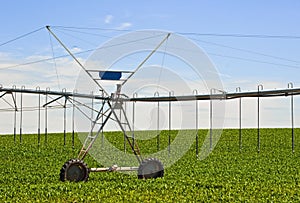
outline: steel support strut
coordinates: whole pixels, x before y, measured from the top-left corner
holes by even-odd
[[[133,138],[133,132],[125,111],[123,107],[123,103],[121,99],[119,94],[116,94],[112,96],[111,101],[107,100],[105,101],[98,112],[97,116],[93,122],[91,129],[83,144],[82,148],[79,153],[78,158],[79,159],[83,160],[87,154],[90,149],[92,148],[93,144],[94,143],[106,124],[107,124],[108,120],[111,119],[118,123],[119,126],[124,134],[125,137],[132,151],[136,157],[139,163],[141,163],[142,159],[139,148],[136,142],[129,138]],[[126,131],[124,126],[128,127],[129,131],[132,135],[132,137],[129,137],[127,131]],[[99,126],[98,122],[102,120],[105,116],[104,122],[100,123],[100,127],[97,129],[97,125]],[[104,113],[103,114],[104,107],[108,107],[108,110]],[[122,123],[120,118],[121,118],[122,117],[125,119]],[[114,119],[112,118],[112,114],[116,118]],[[120,111],[120,114],[119,114],[115,111]],[[98,130],[94,133],[95,128]]]

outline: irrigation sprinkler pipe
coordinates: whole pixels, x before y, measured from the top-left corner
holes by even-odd
[[[285,88],[285,89],[268,90],[260,91],[238,92],[230,93],[226,93],[224,100],[225,99],[234,99],[244,97],[272,97],[281,96],[296,95],[300,95],[300,88],[296,88],[290,89]],[[25,93],[46,95],[66,96],[70,97],[87,98],[93,98],[99,100],[111,100],[111,98],[107,96],[93,95],[80,93],[66,92],[62,95],[62,91],[50,91],[50,89],[37,91],[32,89],[28,89],[6,88],[0,88],[0,92],[10,92],[21,93],[21,92]],[[161,101],[159,102],[176,101],[183,101],[206,100],[211,100],[211,94],[204,94],[202,95],[197,95],[175,96],[148,97],[126,98],[120,98],[120,101],[129,101],[150,102],[154,102]],[[224,93],[214,95],[217,96],[224,96]]]
[[[170,155],[171,151],[171,130],[172,116],[171,118],[172,114],[172,108],[171,104],[172,105],[171,101],[169,101],[168,109],[169,119],[168,118],[169,124],[168,139],[168,155]],[[170,91],[169,93],[169,97],[174,96],[174,91]]]
[[[241,99],[243,98],[239,98],[239,114],[238,112],[239,116],[239,148],[241,152],[242,149],[242,101]],[[236,90],[236,92],[241,92],[241,88],[239,87],[237,87]]]
[[[212,133],[213,123],[213,112],[212,97],[210,100],[210,118],[209,116],[210,120],[209,124],[210,128],[210,152],[212,149],[212,135],[213,131]],[[211,97],[214,92],[215,94],[215,89],[211,89],[210,91],[210,95]]]
[[[133,104],[132,109],[132,136],[133,146],[135,146],[135,132],[134,134],[135,128],[135,108],[136,102],[131,103]],[[124,149],[126,149],[126,141],[124,136]],[[137,93],[133,93],[133,98],[136,98],[137,97]]]
[[[66,109],[67,97],[65,97],[65,102],[63,106],[64,117],[62,118],[64,119],[63,122],[63,126],[64,130],[63,128],[64,138],[64,146],[66,146]],[[66,90],[64,87],[62,90],[63,93],[67,91]]]
[[[257,97],[274,97],[292,95],[300,95],[300,88],[288,89],[284,88],[286,89],[266,90],[257,92],[259,91],[240,92],[228,93],[226,91],[226,95],[224,92],[217,94],[213,95],[216,97],[218,96],[223,98],[224,99],[228,100],[229,99],[234,99],[246,97],[252,98]],[[129,100],[129,101],[150,102],[158,102],[156,101],[165,102],[170,101],[170,100],[174,102],[177,101],[184,101],[205,100],[211,100],[211,95],[209,94],[205,94],[201,95],[192,95],[180,96],[176,96],[168,97],[170,96],[154,97],[148,97],[130,98],[124,99],[125,101]]]
[[[94,119],[93,120],[94,116],[94,98],[92,98],[91,105],[91,115],[90,119],[91,123],[91,131],[93,130],[93,126],[95,125],[93,125]],[[92,90],[91,95],[93,95],[94,94]],[[90,132],[91,133],[92,135],[92,132]]]
[[[101,124],[105,123],[104,122],[104,114],[105,114],[104,109],[105,101],[106,100],[102,99],[102,107],[100,112],[103,116],[101,116]],[[104,127],[101,131],[101,146],[103,150],[104,144]],[[104,92],[101,90],[100,89],[102,98],[104,98]]]
[[[22,132],[23,118],[23,95],[21,92],[20,107],[20,144],[22,144]],[[25,89],[25,86],[22,86],[21,89]]]
[[[199,149],[197,148],[199,148],[198,143],[199,145],[198,141],[199,143],[198,138],[199,140],[198,135],[198,100],[195,100],[195,113],[196,111],[195,115],[195,119],[196,133],[196,157],[198,158],[199,153]],[[195,89],[194,88],[193,93],[194,95],[198,95],[198,91]]]
[[[220,100],[228,98],[226,96],[226,92],[222,90],[213,88],[211,89],[210,90],[210,150],[214,149],[213,148],[213,105],[212,101],[216,99],[217,97]],[[216,92],[221,92],[217,94],[216,93]]]
[[[290,108],[291,114],[291,119],[292,135],[292,151],[294,154],[295,150],[295,145],[294,141],[295,143],[294,130],[294,99],[292,94],[291,97],[291,104],[290,102],[291,106],[290,105],[291,110]],[[288,88],[292,89],[293,87],[293,83],[291,82],[289,83],[288,84]]]
[[[261,84],[257,86],[258,97],[257,98],[257,148],[259,154],[260,151],[260,91],[263,90],[263,84],[262,86]]]
[[[42,105],[45,107],[45,144],[47,144],[48,128],[48,107],[47,105]],[[47,104],[48,102],[48,93],[46,93],[50,91],[50,90],[49,86],[47,89],[46,87],[45,102]]]
[[[159,133],[160,127],[159,129],[160,125],[159,127],[160,120],[159,111],[160,105],[160,101],[157,101],[157,151],[161,150],[160,149],[160,131]],[[159,93],[157,90],[154,94],[154,97],[159,97]]]
[[[75,143],[74,144],[75,138],[74,140],[75,136],[75,104],[76,103],[72,102],[72,146],[74,149],[74,145]],[[78,92],[77,91],[76,89],[74,90],[73,91],[74,94]],[[73,95],[73,102],[75,98],[74,97]]]
[[[127,111],[127,102],[124,102],[123,104],[124,106],[124,110],[126,114]],[[124,134],[123,138],[124,138],[123,142],[124,140],[123,146],[124,144],[124,150],[126,147],[126,138],[124,133],[122,134]],[[125,133],[127,130],[127,126],[125,123],[124,127]],[[134,143],[134,133],[132,137],[133,137],[133,145]],[[132,131],[133,129],[135,127],[132,127]],[[122,113],[120,110],[120,114]],[[125,149],[124,152],[126,153]],[[121,119],[121,115],[120,116]]]
[[[40,128],[41,114],[41,98],[39,93],[38,96],[38,146],[40,146]],[[40,89],[39,85],[37,88],[36,86],[36,90],[39,91]]]
[[[16,94],[12,97],[14,97],[15,106],[14,117],[14,143],[16,143],[16,124],[17,110],[18,112],[17,105],[16,101],[17,102],[16,92],[13,92]],[[16,87],[14,84],[13,89],[16,89]]]

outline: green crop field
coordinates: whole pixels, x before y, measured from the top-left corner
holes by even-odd
[[[37,135],[23,135],[22,144],[20,144],[18,136],[15,143],[12,135],[0,135],[0,202],[129,202],[245,202],[300,202],[300,129],[295,129],[295,152],[292,151],[291,129],[261,129],[260,134],[261,141],[260,146],[260,152],[257,151],[257,129],[243,129],[242,134],[242,148],[239,147],[239,130],[224,130],[221,138],[216,147],[206,159],[199,161],[195,155],[195,143],[190,149],[178,162],[165,170],[165,174],[163,178],[143,180],[139,179],[135,176],[116,172],[108,173],[91,173],[88,182],[60,182],[59,177],[59,172],[62,166],[68,159],[76,157],[81,147],[79,140],[75,135],[75,148],[72,147],[71,134],[67,135],[66,146],[63,145],[63,134],[50,134],[46,145],[42,135],[41,146],[37,145]],[[123,147],[121,133],[108,133],[104,135],[119,148]],[[156,151],[156,139],[141,142],[142,152]],[[89,167],[96,167],[100,164],[88,156],[85,160]],[[167,131],[161,133],[161,147],[167,147]],[[207,134],[207,130],[199,130],[200,139],[199,146]]]

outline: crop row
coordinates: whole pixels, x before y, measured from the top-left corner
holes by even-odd
[[[291,149],[292,138],[290,129],[261,129],[260,136],[261,152],[257,151],[258,138],[256,129],[244,129],[242,133],[242,145],[240,145],[239,131],[227,129],[223,133],[217,145],[210,155],[203,160],[197,159],[195,142],[179,161],[166,169],[164,178],[151,180],[140,180],[134,175],[129,175],[121,173],[95,173],[91,174],[88,182],[73,183],[59,181],[59,171],[65,161],[76,157],[82,145],[76,135],[75,144],[72,148],[71,134],[67,134],[67,141],[64,147],[63,142],[63,134],[50,134],[46,143],[37,144],[37,135],[23,135],[22,145],[10,135],[0,135],[0,202],[29,202],[33,201],[48,202],[80,202],[84,201],[93,202],[103,201],[108,202],[192,202],[204,201],[206,202],[227,201],[281,202],[286,201],[299,201],[300,177],[300,165],[299,161],[300,149],[300,131],[296,128],[295,135],[295,153]],[[155,136],[148,140],[142,140],[138,142],[142,153],[150,156],[157,151],[157,137]],[[124,150],[123,135],[117,132],[109,132],[104,135],[117,149]],[[168,147],[169,139],[173,141],[176,137],[178,131],[162,131],[159,140],[161,149]],[[85,160],[89,167],[100,167],[102,163],[88,156]],[[207,136],[208,130],[199,130],[199,149]],[[180,144],[185,145],[184,138]],[[192,134],[196,131],[185,131]],[[169,150],[179,150],[177,147]],[[153,132],[143,132],[148,134]]]

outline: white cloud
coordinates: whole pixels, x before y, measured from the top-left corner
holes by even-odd
[[[105,24],[110,24],[112,22],[113,18],[113,16],[111,15],[106,15],[104,20]]]
[[[119,27],[116,28],[121,30],[123,29],[126,29],[132,26],[132,23],[128,22],[126,22],[122,23]]]
[[[28,88],[35,88],[36,86],[40,86],[42,90],[48,87],[52,89],[56,89],[67,88],[67,90],[72,91],[76,83],[77,76],[80,70],[79,66],[71,57],[65,58],[59,58],[55,59],[55,64],[53,60],[42,61],[51,57],[48,55],[32,55],[27,57],[22,61],[14,57],[9,57],[4,61],[0,63],[0,83],[5,87],[10,87],[13,85],[20,86],[24,85]],[[17,66],[18,64],[22,64],[25,62],[29,62],[36,61],[41,61],[40,63],[34,63],[26,65]],[[80,61],[83,61],[82,57],[77,59]],[[73,51],[78,49],[79,48],[74,48]],[[6,55],[2,53],[1,55]]]
[[[80,48],[75,46],[69,50],[73,53],[81,52],[83,50]]]
[[[0,57],[2,61],[5,60],[9,59],[10,55],[9,53],[1,52],[0,53]]]

